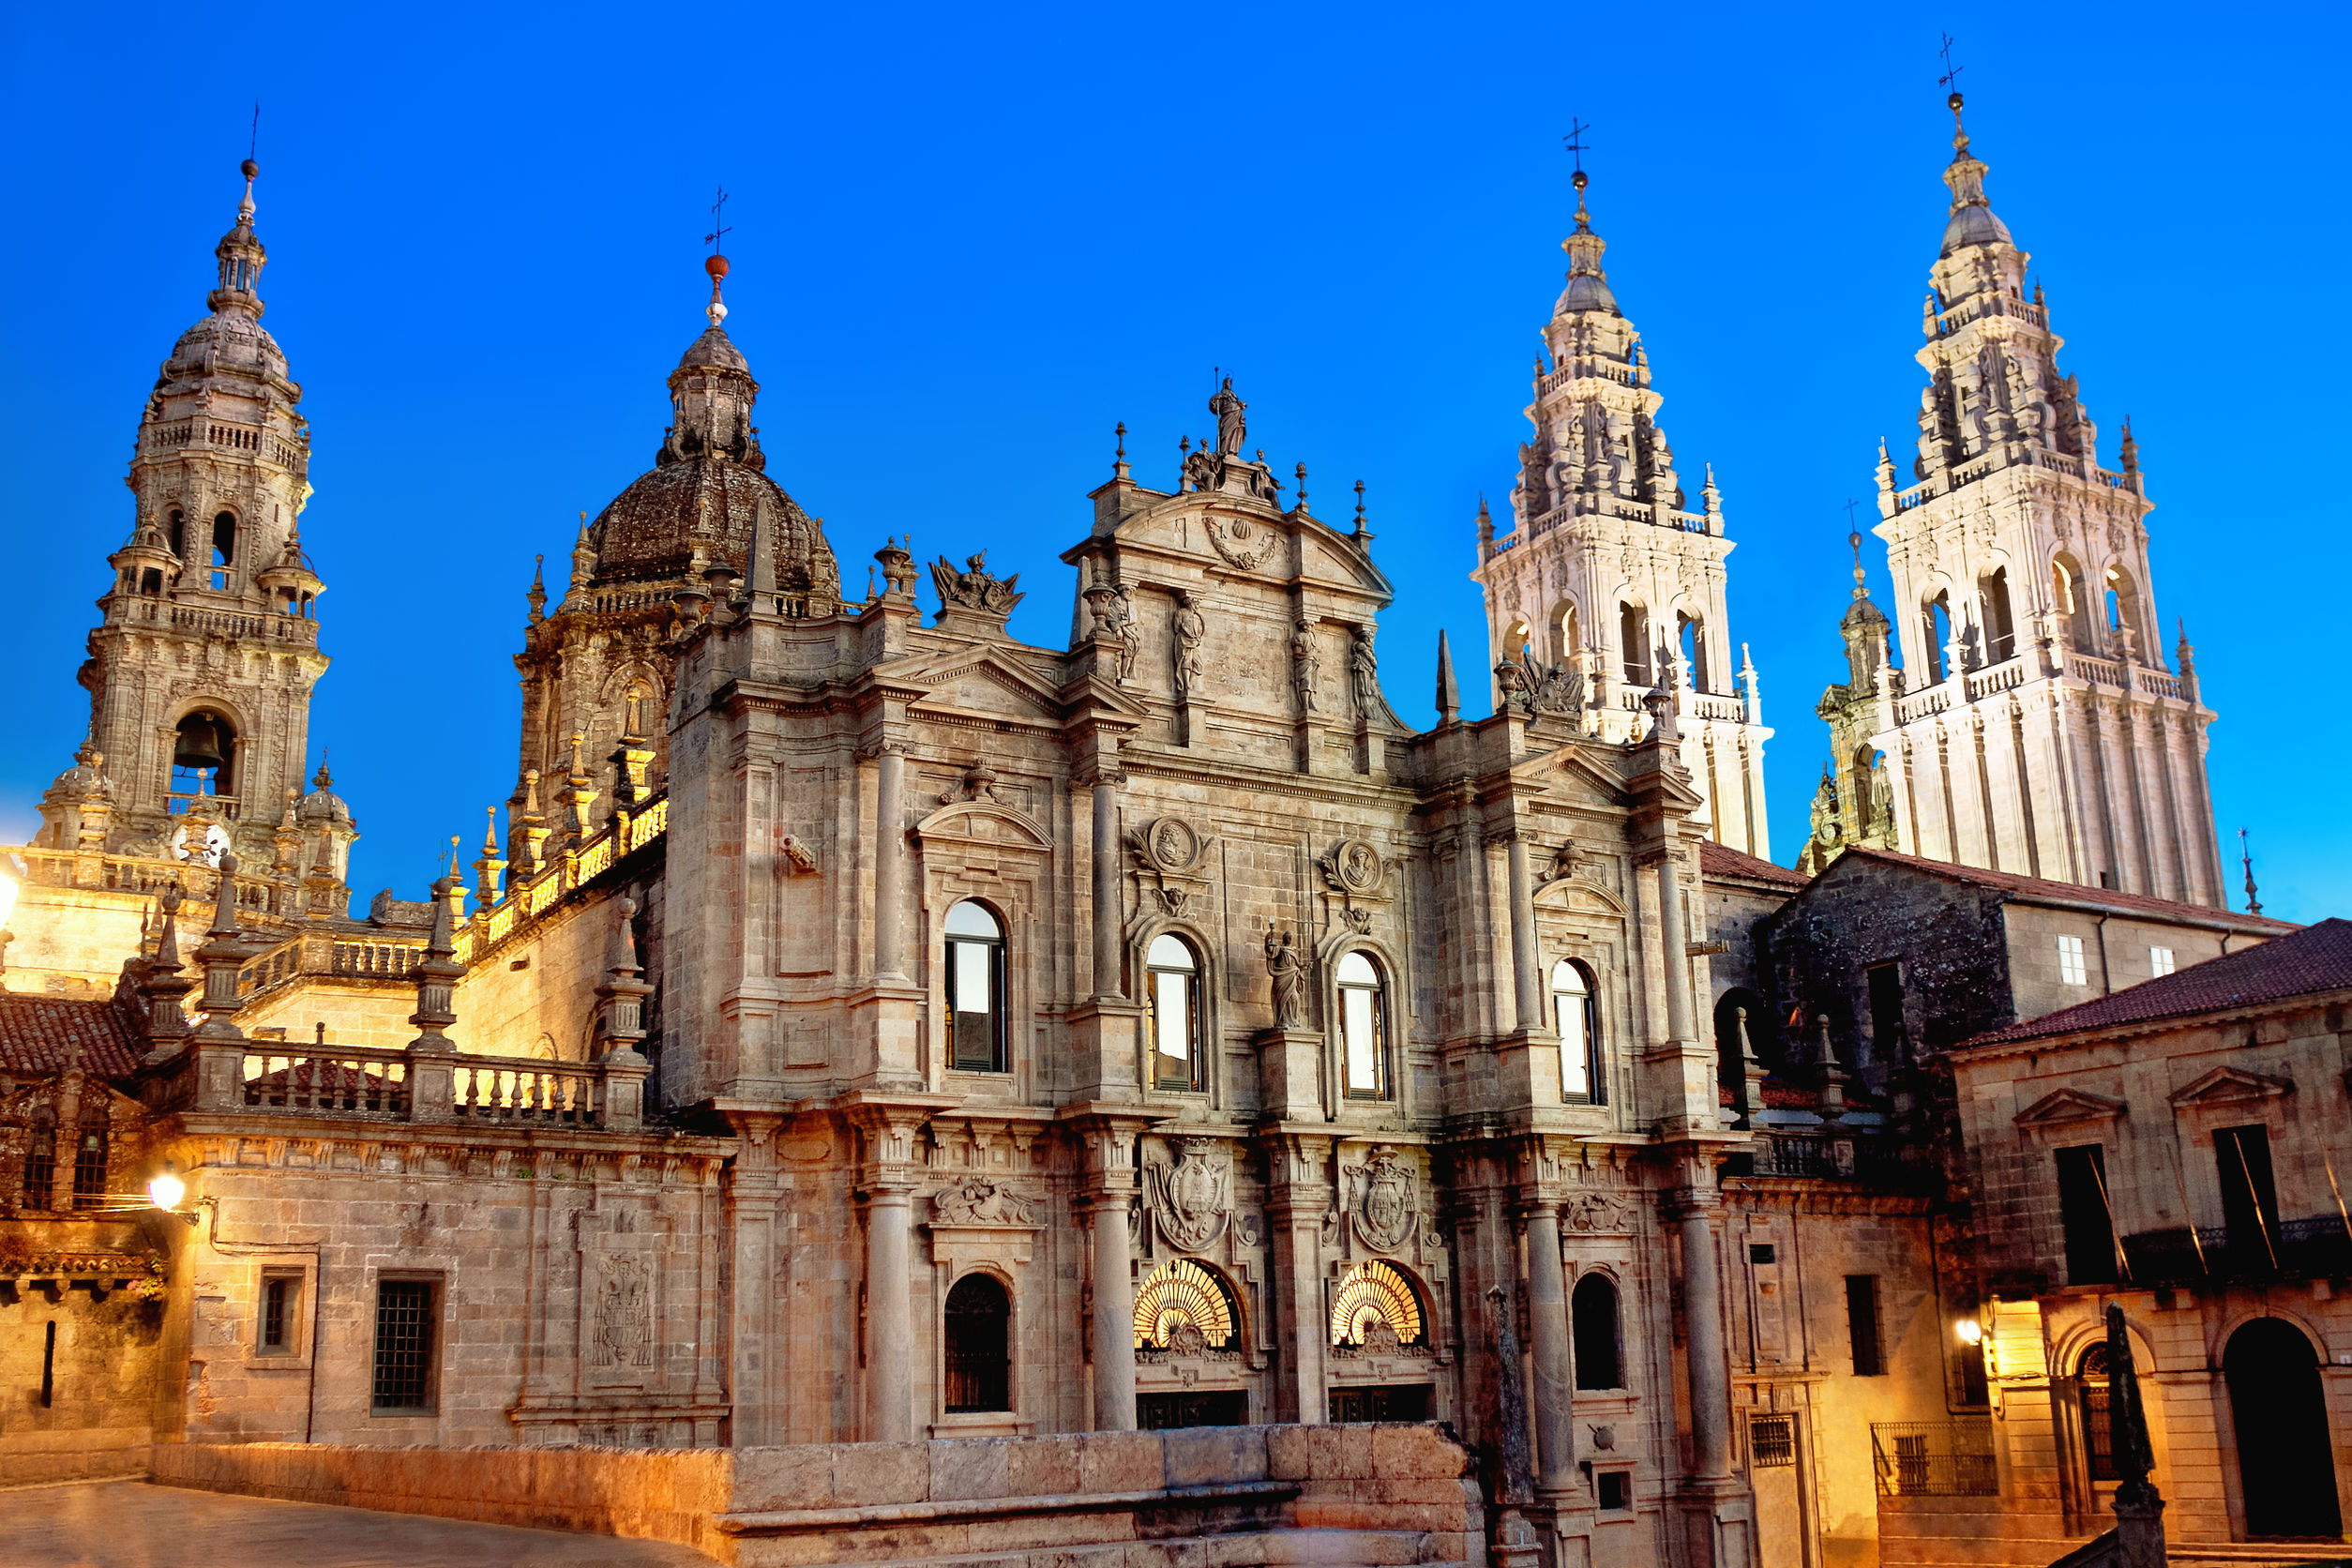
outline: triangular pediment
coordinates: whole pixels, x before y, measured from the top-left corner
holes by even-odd
[[[1625,802],[1624,783],[1614,768],[1596,760],[1583,742],[1561,745],[1542,766],[1547,776],[1548,792],[1557,799],[1568,804],[1616,807]]]
[[[2016,1115],[2013,1122],[2019,1126],[2051,1126],[2081,1122],[2111,1120],[2124,1114],[2126,1108],[2124,1101],[2068,1087],[2047,1094]]]
[[[2170,1103],[2179,1108],[2230,1105],[2269,1099],[2294,1092],[2293,1082],[2232,1066],[2217,1066],[2168,1096]]]
[[[914,669],[890,671],[894,678],[930,689],[912,704],[912,711],[952,711],[1006,718],[1050,721],[1059,718],[1063,705],[1058,692],[1026,667],[994,648],[981,647],[957,650]]]

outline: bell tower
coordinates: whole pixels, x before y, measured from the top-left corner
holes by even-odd
[[[1726,560],[1733,548],[1711,468],[1694,499],[1685,490],[1657,415],[1661,402],[1640,337],[1620,309],[1601,264],[1606,243],[1594,232],[1584,197],[1590,178],[1577,169],[1576,229],[1561,245],[1572,262],[1533,371],[1532,439],[1520,445],[1521,473],[1512,493],[1516,530],[1498,541],[1481,502],[1478,568],[1471,574],[1484,589],[1498,698],[1568,718],[1577,731],[1621,743],[1647,731],[1646,696],[1654,688],[1673,692],[1683,761],[1706,800],[1711,837],[1731,849],[1770,857],[1761,760],[1766,738],[1755,671],[1728,628]]]
[[[304,776],[309,695],[329,662],[319,651],[315,602],[324,586],[299,544],[298,517],[309,497],[309,433],[283,353],[263,325],[259,277],[267,258],[253,228],[255,163],[242,164],[246,185],[234,227],[216,246],[217,276],[205,316],[179,337],[143,410],[128,483],[136,511],[129,539],[109,558],[113,574],[79,676],[92,699],[89,742],[113,798],[108,847],[119,852],[167,852],[175,837],[204,838],[217,822],[249,864],[269,864],[273,835]],[[191,813],[204,830],[181,836]]]
[[[2127,419],[2115,472],[2098,465],[2097,434],[2074,376],[2058,371],[2058,339],[2041,288],[1983,190],[1987,166],[1972,155],[1953,92],[1954,156],[1943,173],[1952,200],[1923,311],[1917,454],[1906,486],[1882,443],[1877,469],[1878,535],[1887,545],[1901,671],[1877,666],[1824,697],[1824,715],[1882,757],[1894,837],[1907,852],[1970,866],[2216,907],[2225,902],[2203,757],[2212,713],[2201,705],[2185,634],[2166,668],[2144,520],[2153,508]],[[1865,750],[1837,758],[1836,776],[1860,777],[1874,762]]]

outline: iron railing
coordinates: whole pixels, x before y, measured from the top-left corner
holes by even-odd
[[[1871,1430],[1877,1489],[1880,1497],[1953,1497],[1998,1495],[1991,1417],[1985,1416],[1934,1422],[1872,1423]]]

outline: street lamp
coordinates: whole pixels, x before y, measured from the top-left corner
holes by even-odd
[[[1971,1318],[1958,1320],[1955,1324],[1955,1334],[1960,1341],[1972,1347],[1980,1345],[1983,1338],[1983,1327],[1978,1319]]]
[[[191,1225],[198,1224],[200,1216],[196,1210],[182,1210],[178,1207],[185,1196],[185,1184],[168,1161],[163,1169],[150,1180],[147,1186],[148,1199],[157,1210],[185,1220]]]

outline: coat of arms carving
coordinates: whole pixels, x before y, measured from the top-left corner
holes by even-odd
[[[647,1367],[653,1364],[652,1291],[649,1265],[638,1258],[624,1255],[603,1263],[595,1289],[594,1363],[600,1367]]]
[[[1198,1252],[1212,1244],[1223,1232],[1233,1211],[1230,1160],[1220,1145],[1209,1138],[1187,1138],[1179,1145],[1175,1159],[1148,1164],[1145,1174],[1150,1202],[1160,1234],[1168,1244],[1182,1251]]]
[[[975,1174],[969,1174],[957,1179],[933,1197],[935,1222],[954,1226],[1028,1226],[1035,1224],[1035,1205],[1016,1194],[1004,1184]]]
[[[1377,1149],[1363,1165],[1349,1170],[1357,1188],[1350,1215],[1356,1240],[1374,1252],[1395,1252],[1410,1241],[1418,1216],[1413,1174],[1409,1165],[1391,1149]]]
[[[1636,1228],[1633,1204],[1621,1194],[1589,1190],[1567,1199],[1561,1204],[1560,1221],[1562,1230],[1586,1233],[1629,1232]]]

